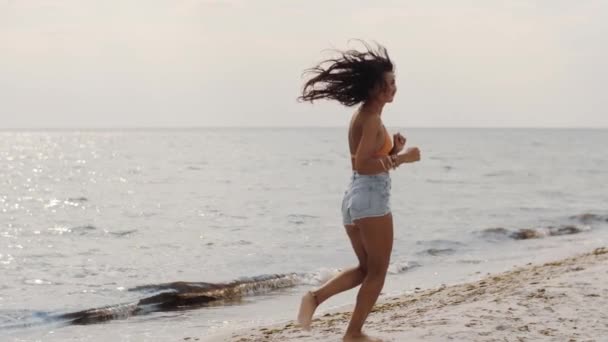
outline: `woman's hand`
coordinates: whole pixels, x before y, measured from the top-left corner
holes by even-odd
[[[416,147],[411,147],[413,148],[408,148],[404,154],[402,156],[404,157],[403,162],[409,163],[414,162],[416,162],[420,160],[420,150]]]
[[[393,150],[391,154],[397,154],[402,151],[405,146],[406,142],[406,138],[399,133],[397,133],[393,135]]]

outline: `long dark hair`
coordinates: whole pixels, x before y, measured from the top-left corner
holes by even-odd
[[[336,100],[347,106],[353,106],[369,99],[371,90],[378,85],[384,88],[384,73],[393,71],[394,67],[386,48],[377,43],[375,49],[364,41],[358,40],[367,50],[363,52],[353,49],[345,51],[333,50],[338,53],[339,57],[328,59],[321,62],[315,67],[305,70],[304,75],[309,74],[313,76],[303,85],[302,94],[297,100],[313,102],[318,99],[325,99]]]

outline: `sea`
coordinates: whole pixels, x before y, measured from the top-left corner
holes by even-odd
[[[343,269],[358,263],[341,222],[341,201],[351,176],[346,127],[329,128],[217,128],[0,130],[0,341],[204,341],[220,334],[295,319],[301,294],[322,284]],[[541,263],[608,246],[608,129],[513,129],[388,127],[392,133],[401,132],[407,139],[407,144],[421,149],[421,161],[392,170],[392,212],[394,219],[394,243],[388,275],[381,297],[411,293],[418,290],[465,282],[531,263]],[[331,298],[318,309],[320,313],[355,303],[355,288]]]

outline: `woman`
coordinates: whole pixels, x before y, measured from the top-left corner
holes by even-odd
[[[382,289],[389,264],[393,238],[393,223],[389,202],[391,183],[389,172],[402,164],[420,161],[420,153],[417,147],[409,148],[401,154],[407,140],[400,134],[395,134],[392,140],[381,119],[384,105],[393,101],[396,91],[394,67],[385,48],[380,45],[375,49],[362,42],[367,51],[348,50],[340,53],[339,57],[327,60],[306,71],[313,76],[305,83],[300,100],[313,102],[318,99],[335,100],[346,106],[360,105],[353,115],[349,125],[348,139],[353,173],[350,185],[345,193],[342,205],[343,223],[359,262],[358,266],[346,269],[316,290],[306,293],[302,298],[297,320],[304,329],[310,329],[311,320],[317,306],[332,296],[361,284],[352,316],[343,338],[344,341],[382,341],[362,333],[362,327]]]

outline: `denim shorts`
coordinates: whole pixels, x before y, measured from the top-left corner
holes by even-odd
[[[342,204],[343,225],[353,225],[354,221],[362,218],[383,216],[391,212],[390,207],[390,201],[391,179],[389,173],[383,173],[372,175],[362,175],[354,171],[349,186],[345,192]]]

